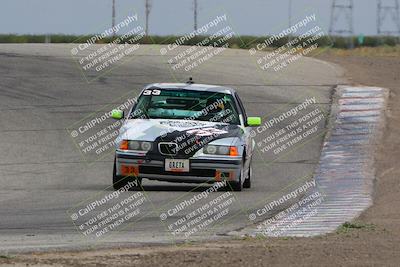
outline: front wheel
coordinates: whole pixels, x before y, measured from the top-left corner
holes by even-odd
[[[242,187],[243,188],[241,179],[240,178],[239,182],[230,182],[230,185],[233,191],[242,191]]]
[[[244,188],[251,188],[251,181],[252,169],[250,165],[248,170],[248,174],[247,178],[244,180],[243,187]]]
[[[241,170],[240,174],[239,181],[235,182],[229,182],[229,184],[233,191],[242,191],[243,187],[242,183],[243,171]]]

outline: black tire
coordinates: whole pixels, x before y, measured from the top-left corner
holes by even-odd
[[[229,184],[233,191],[242,191],[243,187],[242,182],[242,174],[241,172],[239,179],[239,181],[237,182],[230,182]]]
[[[141,192],[142,188],[142,178],[137,178],[135,179],[137,183],[137,184],[135,188],[133,189],[137,190],[140,190]]]
[[[114,160],[113,171],[113,187],[115,190],[119,190],[120,189],[127,184],[128,180],[127,182],[128,179],[123,179],[126,177],[116,175],[116,160]]]
[[[136,180],[136,186],[130,189],[133,190],[141,190],[142,188],[142,178],[137,178],[126,176],[128,177],[120,176],[116,175],[116,160],[114,160],[113,173],[113,186],[114,190],[118,190],[122,188],[130,182],[135,182]]]
[[[243,187],[244,188],[251,188],[251,180],[252,170],[251,166],[249,166],[248,173],[248,177],[244,180]]]
[[[243,188],[250,188],[251,185],[250,180],[251,179],[245,179],[243,183],[243,180],[242,182],[243,172],[241,172],[238,182],[230,182],[230,185],[234,192],[235,191],[242,191]],[[242,169],[243,171],[244,165],[245,154],[243,156]],[[248,178],[250,178],[250,172],[249,170]],[[247,185],[246,183],[247,180]]]
[[[231,187],[234,190],[232,191],[236,191],[238,192],[242,191],[243,188],[241,179],[241,177],[239,182],[232,182],[230,183]]]

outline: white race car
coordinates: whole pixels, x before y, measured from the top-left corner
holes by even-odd
[[[225,180],[233,190],[240,191],[251,186],[251,164],[254,142],[250,136],[251,127],[261,125],[261,117],[247,117],[244,107],[237,93],[231,88],[213,85],[194,84],[191,80],[187,83],[168,83],[150,84],[143,89],[136,103],[127,114],[119,110],[113,110],[112,115],[113,119],[124,119],[117,142],[113,174],[113,185],[116,190],[133,180],[139,187],[143,178],[162,181],[196,183],[212,183]]]

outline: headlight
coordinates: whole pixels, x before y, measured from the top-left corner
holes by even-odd
[[[218,150],[219,151],[219,155],[220,154],[226,155],[229,154],[230,148],[231,147],[225,146],[220,146]]]
[[[139,150],[140,146],[140,143],[137,141],[128,141],[129,145],[128,144],[129,150]]]
[[[206,154],[222,155],[237,156],[238,156],[238,151],[237,147],[233,146],[229,146],[213,145],[207,145],[203,148],[203,152]]]
[[[203,150],[204,150],[204,153],[209,154],[216,154],[217,152],[217,147],[213,145],[209,145],[205,146]]]
[[[145,151],[149,151],[152,147],[152,143],[148,142],[141,142],[141,146],[140,144],[141,149]]]
[[[122,140],[119,148],[122,150],[130,150],[143,151],[147,151],[151,150],[152,146],[152,142],[142,141],[126,140]]]

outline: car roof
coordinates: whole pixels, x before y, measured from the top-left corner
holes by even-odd
[[[227,87],[216,85],[201,84],[189,83],[154,83],[146,86],[144,89],[164,89],[168,90],[169,89],[173,90],[175,89],[186,90],[205,91],[223,93],[230,94],[234,94],[235,90],[229,87]]]

